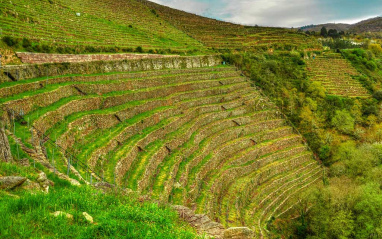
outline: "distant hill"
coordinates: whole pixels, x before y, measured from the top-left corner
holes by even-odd
[[[314,38],[298,33],[294,30],[283,28],[249,26],[245,26],[228,22],[221,21],[200,16],[161,5],[145,0],[137,0],[142,3],[157,13],[159,17],[163,19],[183,32],[200,42],[207,47],[214,49],[244,50],[257,49],[266,49],[271,48],[275,49],[292,50],[290,49],[320,48],[320,45],[316,42]]]
[[[328,24],[311,25],[302,27],[299,29],[303,29],[305,31],[314,31],[319,32],[322,28],[324,26],[328,29],[335,29],[338,31],[348,31],[351,25],[350,24],[340,23],[326,23]]]
[[[358,33],[371,32],[378,32],[382,31],[382,17],[375,17],[377,18],[373,18],[362,21],[352,25],[351,26],[349,30],[352,32]]]
[[[382,30],[382,17],[375,17],[377,18],[373,18],[361,21],[355,24],[333,23],[329,23],[316,25],[312,25],[300,27],[300,29],[304,30],[305,31],[320,31],[323,26],[324,26],[328,29],[335,29],[338,31],[347,31],[356,33],[375,32],[381,32]]]

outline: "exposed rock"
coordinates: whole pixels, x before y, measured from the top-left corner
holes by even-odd
[[[37,162],[44,166],[46,168],[52,173],[54,173],[61,179],[69,181],[73,186],[80,186],[81,184],[76,180],[68,177],[67,175],[60,172],[55,169],[49,162],[49,161],[44,154],[43,151],[40,146],[35,139],[34,144],[35,149],[31,149],[27,147],[23,144],[21,140],[14,135],[8,130],[7,129],[7,134],[9,135],[20,145],[21,149],[25,152]],[[32,137],[37,138],[37,134],[36,131],[33,131],[34,136]]]
[[[100,189],[104,192],[108,192],[115,188],[115,185],[110,184],[106,182],[98,182],[92,185],[94,186],[94,187],[98,189]]]
[[[174,185],[174,188],[182,188],[182,185],[178,182],[177,181]]]
[[[132,189],[126,188],[124,189],[123,190],[123,195],[127,195],[133,193],[134,191]]]
[[[35,191],[40,190],[41,187],[40,187],[39,183],[34,182],[28,179],[23,183],[22,188],[22,189],[30,191]]]
[[[83,212],[83,215],[88,222],[92,224],[93,224],[93,217],[88,214],[87,212]]]
[[[1,126],[1,120],[0,123],[0,161],[7,162],[12,162],[13,160],[10,148],[8,139],[6,134],[4,130]]]
[[[76,180],[71,178],[67,178],[67,180],[72,184],[70,185],[76,186],[80,186],[81,184]]]
[[[20,163],[18,164],[24,167],[29,167],[30,166],[29,159],[25,158],[21,159],[20,159],[18,163]]]
[[[192,226],[197,229],[197,231],[201,233],[205,233],[215,238],[220,239],[218,238],[223,238],[224,231],[225,229],[223,225],[214,221],[211,220],[207,215],[203,214],[195,214],[194,211],[187,207],[179,205],[176,205],[172,207],[178,212],[179,216],[187,222]]]
[[[64,216],[68,219],[72,219],[71,220],[73,219],[73,215],[70,214],[65,212],[59,211],[57,211],[53,213],[50,214],[55,217]]]
[[[249,239],[254,237],[254,232],[248,228],[246,227],[233,227],[226,229],[224,232],[224,239]]]
[[[47,179],[47,177],[45,173],[44,172],[40,172],[38,178],[37,177],[37,182],[41,183],[42,182],[46,181]]]
[[[5,177],[0,177],[0,189],[12,189],[16,187],[21,185],[22,184],[26,181],[26,179],[25,177],[13,176],[7,176]]]
[[[44,172],[40,172],[38,177],[37,180],[37,181],[44,192],[47,193],[49,192],[49,188],[50,186],[54,186],[54,183],[48,179],[45,173]]]

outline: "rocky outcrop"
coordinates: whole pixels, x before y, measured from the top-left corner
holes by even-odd
[[[5,66],[0,70],[4,71],[0,75],[0,82],[16,81],[41,77],[46,77],[71,74],[89,74],[115,72],[126,72],[171,69],[187,69],[220,65],[222,61],[221,57],[217,56],[188,56],[186,57],[176,57],[153,59],[147,59],[103,61],[83,62],[59,63],[20,65],[9,65]]]
[[[223,238],[225,228],[222,224],[212,221],[207,215],[201,214],[195,214],[194,211],[187,207],[179,205],[172,206],[178,213],[180,217],[181,218],[187,222],[192,226],[197,229],[198,233],[205,233],[215,238]]]
[[[93,217],[88,214],[87,212],[84,212],[82,213],[85,218],[89,223],[93,224]]]
[[[27,179],[28,178],[16,176],[6,176],[4,177],[0,177],[0,189],[13,189],[23,184]]]
[[[48,193],[49,192],[49,188],[50,186],[54,186],[54,183],[48,179],[45,173],[44,172],[40,172],[38,178],[37,177],[37,182],[38,182],[42,190],[46,193]]]
[[[39,144],[35,144],[36,150],[35,149],[31,149],[27,147],[23,144],[21,140],[14,135],[8,130],[7,133],[8,134],[14,139],[17,144],[19,144],[21,149],[37,162],[39,163],[47,169],[52,173],[56,174],[61,179],[69,181],[72,185],[76,186],[80,186],[81,185],[77,180],[73,179],[62,173],[56,170],[49,162],[46,158],[46,157],[43,153],[41,148]],[[36,135],[35,131],[33,135]],[[34,137],[37,138],[37,136]]]
[[[228,229],[224,231],[224,239],[250,239],[254,237],[254,232],[248,228],[246,227],[231,227],[233,228],[228,228]]]
[[[214,238],[219,239],[247,239],[254,238],[254,232],[250,229],[246,227],[233,227],[225,229],[223,225],[210,219],[207,215],[203,214],[195,214],[194,211],[187,207],[179,205],[174,205],[176,206],[172,206],[178,213],[180,217],[187,222],[199,232],[197,233],[206,234]]]
[[[3,128],[0,127],[0,161],[7,162],[12,162],[13,160],[13,158],[11,152],[10,147],[7,136]]]
[[[65,212],[59,211],[55,211],[57,212],[51,213],[52,216],[57,217],[61,216],[66,217],[66,218],[71,220],[73,219],[73,215],[70,214]]]

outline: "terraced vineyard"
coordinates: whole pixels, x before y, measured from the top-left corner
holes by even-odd
[[[309,48],[321,48],[314,38],[303,34],[299,34],[295,31],[281,28],[249,27],[215,20],[202,17],[156,4],[148,1],[122,0],[116,1],[112,0],[100,1],[81,0],[77,1],[53,0],[32,1],[18,0],[11,1],[0,0],[0,23],[2,34],[18,38],[28,38],[47,45],[75,47],[79,46],[86,47],[117,47],[133,50],[140,46],[147,50],[169,50],[180,52],[207,52],[206,47],[217,49],[259,49],[266,50],[270,48],[287,50]]]
[[[299,34],[295,31],[281,28],[257,27],[246,26],[225,22],[203,17],[193,14],[163,6],[146,0],[137,0],[151,9],[155,9],[159,16],[167,21],[182,31],[186,32],[190,36],[194,38],[210,48],[221,49],[243,50],[258,49],[258,48],[267,50],[268,48],[281,49],[308,48],[323,48],[314,38],[303,34]]]
[[[49,45],[74,46],[84,46],[88,47],[95,46],[133,48],[140,46],[146,49],[169,49],[180,51],[195,50],[203,51],[204,47],[198,42],[159,18],[143,5],[133,0],[120,1],[106,0],[86,0],[76,1],[54,0],[31,1],[19,0],[7,1],[9,0],[0,0],[0,25],[3,35],[36,40]]]
[[[316,81],[321,83],[327,91],[328,94],[349,97],[370,97],[370,95],[366,89],[362,85],[358,80],[354,79],[355,76],[360,76],[360,74],[347,60],[342,58],[342,56],[338,54],[335,54],[327,57],[325,56],[320,56],[315,59],[307,60],[307,65],[308,75],[312,81]]]
[[[313,155],[304,144],[302,139],[285,120],[277,108],[255,88],[233,67],[219,65],[222,61],[217,57],[185,57],[166,59],[115,62],[101,68],[83,63],[67,68],[62,64],[21,67],[5,67],[5,75],[18,73],[21,77],[18,81],[10,78],[0,85],[0,91],[3,117],[7,119],[9,132],[14,132],[25,152],[35,151],[47,167],[85,183],[103,180],[126,187],[162,201],[191,207],[228,227],[245,225],[254,229],[258,235],[266,235],[265,223],[270,217],[282,214],[296,202],[293,198],[303,189],[320,180],[322,173],[321,166],[313,160]],[[57,71],[53,70],[45,77],[43,67],[57,67]]]

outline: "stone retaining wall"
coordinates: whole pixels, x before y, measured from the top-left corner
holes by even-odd
[[[179,57],[179,55],[169,55],[147,54],[135,54],[131,53],[119,54],[78,54],[80,55],[72,54],[56,54],[40,53],[20,52],[16,52],[16,55],[20,58],[23,63],[35,64],[54,63],[58,63],[71,62],[69,63],[78,62],[105,61],[124,60],[149,59],[168,58],[175,57]]]
[[[7,65],[0,69],[0,83],[5,82],[22,80],[43,77],[50,77],[59,75],[76,74],[93,74],[98,73],[121,72],[156,70],[167,69],[184,69],[216,66],[222,64],[222,59],[218,56],[194,56],[190,57],[174,57],[168,58],[148,59],[130,60],[108,61],[81,62],[69,63],[54,63],[44,64],[22,65]]]

